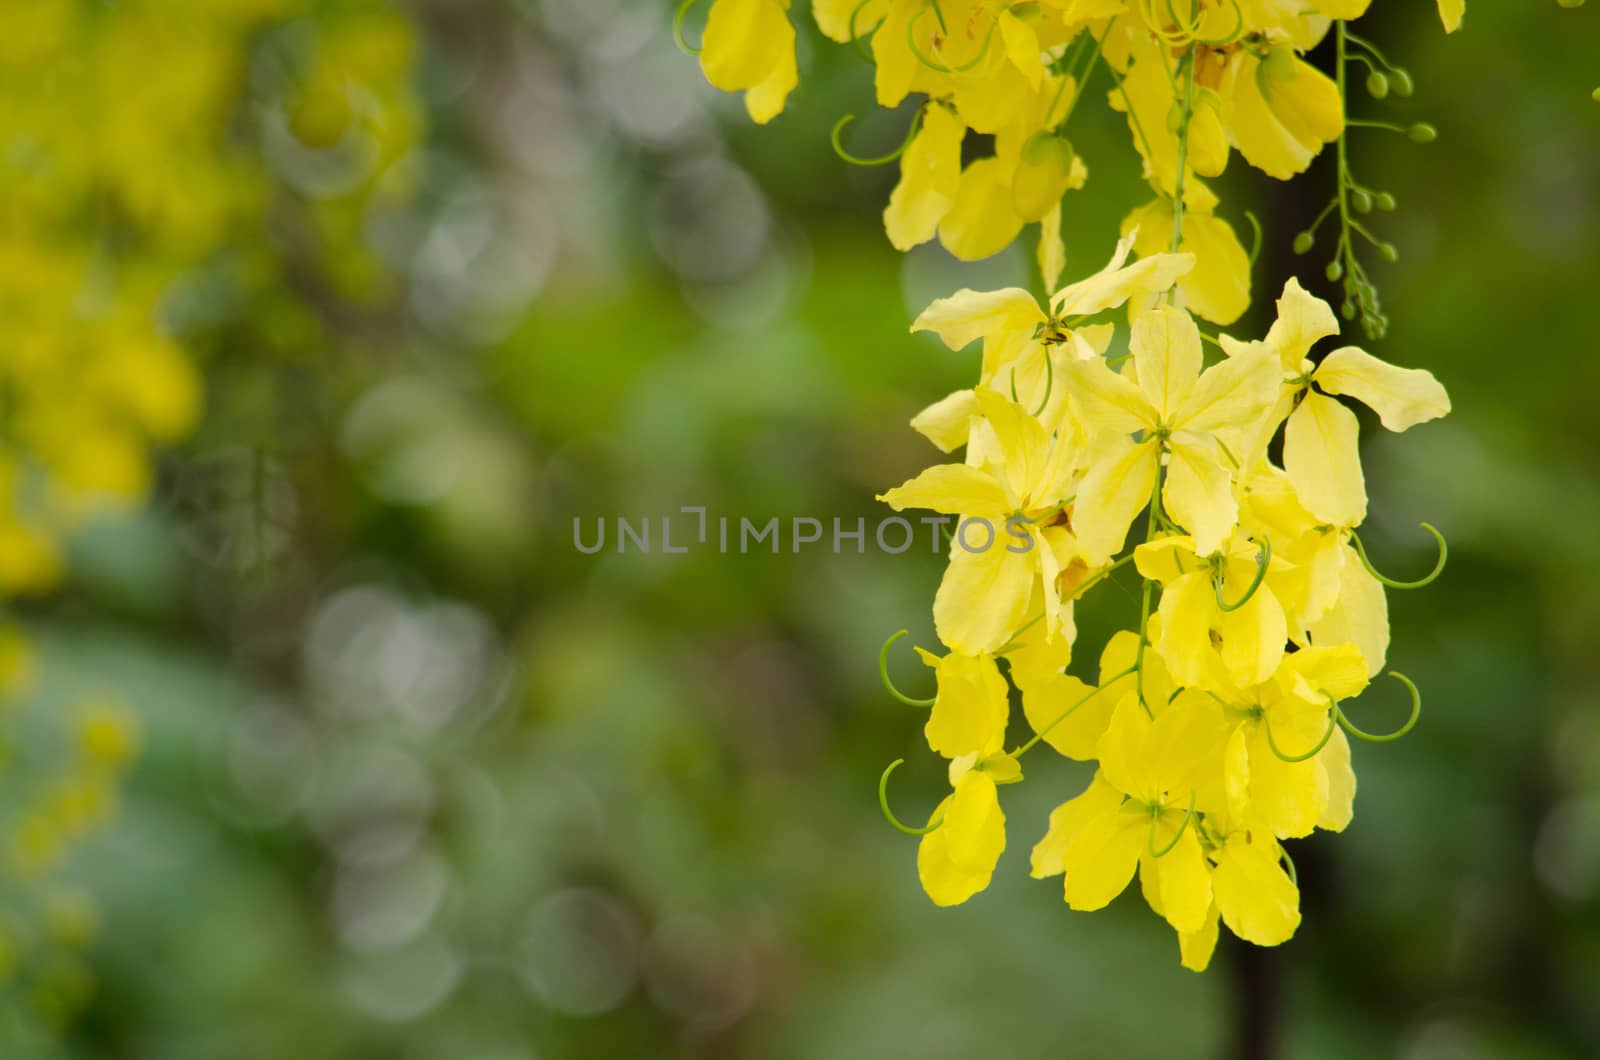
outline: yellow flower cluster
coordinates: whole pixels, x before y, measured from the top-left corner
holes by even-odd
[[[939,680],[925,734],[932,750],[949,759],[953,793],[935,810],[918,855],[923,886],[939,905],[957,904],[986,887],[1006,839],[997,786],[1022,779],[1019,757],[1042,740],[1067,757],[1100,762],[1091,787],[1056,810],[1033,854],[1034,876],[1065,874],[1065,899],[1075,909],[1100,909],[1139,872],[1146,900],[1179,932],[1185,965],[1204,968],[1222,922],[1240,937],[1266,946],[1284,941],[1298,925],[1298,895],[1277,840],[1347,825],[1355,789],[1342,706],[1385,667],[1389,633],[1384,589],[1353,542],[1367,506],[1354,413],[1340,397],[1363,403],[1395,432],[1448,413],[1448,397],[1429,372],[1392,366],[1353,346],[1338,347],[1313,366],[1312,345],[1339,331],[1331,309],[1291,279],[1278,303],[1278,319],[1261,342],[1217,338],[1223,356],[1206,367],[1200,331],[1187,310],[1163,302],[1135,313],[1119,369],[1104,357],[1115,327],[1083,320],[1168,289],[1194,267],[1193,255],[1162,253],[1126,266],[1127,240],[1104,270],[1057,292],[1042,309],[1026,291],[962,292],[931,305],[918,321],[956,349],[982,339],[984,364],[979,387],[947,397],[918,417],[916,427],[942,449],[965,445],[964,461],[936,465],[881,498],[896,509],[924,508],[960,517],[933,613],[946,656],[923,655]],[[1095,686],[1067,674],[1075,639],[1074,606],[1084,593],[1130,563],[1145,583],[1139,627],[1115,635],[1101,653]],[[1003,750],[1011,692],[997,662],[1003,657],[1035,737],[1014,751]],[[1130,526],[1148,508],[1145,539],[1125,553]],[[1281,432],[1281,465],[1268,455]]]
[[[1178,248],[1196,259],[1180,286],[1189,310],[1220,325],[1233,323],[1249,305],[1249,258],[1232,224],[1218,215],[1219,198],[1200,179],[1222,175],[1235,149],[1247,163],[1280,180],[1298,175],[1345,129],[1342,98],[1336,82],[1300,57],[1324,38],[1333,20],[1356,18],[1370,0],[1026,0],[816,0],[812,9],[821,32],[840,43],[870,41],[878,104],[893,108],[914,93],[925,97],[900,158],[900,176],[883,217],[892,244],[903,251],[936,238],[959,259],[982,259],[1008,246],[1029,224],[1039,224],[1038,257],[1048,287],[1058,280],[1065,254],[1060,228],[1061,198],[1086,183],[1090,171],[1066,135],[1081,96],[1102,59],[1111,70],[1110,106],[1124,115],[1154,198],[1129,214],[1122,231],[1139,233],[1133,249],[1141,258],[1167,249],[1184,214]],[[753,120],[764,123],[780,113],[798,78],[788,0],[713,0],[699,54],[708,81],[727,91],[742,91]],[[992,137],[993,152],[962,163],[969,133]],[[1462,0],[1440,0],[1440,15],[1448,31],[1461,22]]]
[[[1410,731],[1421,700],[1409,678],[1390,672],[1412,695],[1412,716],[1397,732],[1375,736],[1356,727],[1344,707],[1385,670],[1389,641],[1385,588],[1426,584],[1443,568],[1444,541],[1434,573],[1416,583],[1393,582],[1371,567],[1357,533],[1368,511],[1354,401],[1396,432],[1447,414],[1450,400],[1431,373],[1389,365],[1355,346],[1313,350],[1340,329],[1331,307],[1290,279],[1277,303],[1277,320],[1258,342],[1202,333],[1196,317],[1227,327],[1250,306],[1250,258],[1204,180],[1221,175],[1233,154],[1277,180],[1302,174],[1326,144],[1338,142],[1338,193],[1295,247],[1308,250],[1316,227],[1337,209],[1342,235],[1329,280],[1346,279],[1344,314],[1379,335],[1385,321],[1353,251],[1352,232],[1394,255],[1350,215],[1393,200],[1354,181],[1344,151],[1347,64],[1365,62],[1371,95],[1411,91],[1410,77],[1345,27],[1367,0],[816,0],[820,30],[841,43],[869,39],[881,106],[923,94],[883,221],[891,242],[901,250],[935,239],[963,260],[993,255],[1035,223],[1045,303],[1025,290],[962,291],[929,305],[914,324],[957,350],[982,341],[978,383],[926,408],[911,425],[957,461],[936,465],[879,498],[898,510],[917,507],[956,517],[947,564],[932,610],[945,655],[920,652],[938,681],[932,700],[897,699],[928,709],[927,745],[948,761],[951,791],[921,828],[902,824],[888,807],[885,770],[878,794],[891,823],[921,838],[917,864],[924,889],[938,905],[958,904],[987,887],[1007,840],[999,787],[1022,781],[1021,756],[1042,742],[1070,758],[1099,764],[1088,789],[1057,807],[1031,855],[1034,876],[1063,876],[1065,901],[1079,911],[1105,907],[1138,875],[1146,902],[1177,931],[1184,966],[1206,968],[1222,925],[1260,946],[1286,941],[1300,923],[1298,884],[1282,841],[1349,824],[1356,787],[1347,735],[1383,741]],[[1089,177],[1066,129],[1102,60],[1153,197],[1123,220],[1117,253],[1101,271],[1062,288],[1061,200]],[[714,0],[699,54],[709,81],[740,92],[758,123],[776,116],[797,80],[793,32],[783,0]],[[1072,674],[1076,602],[1099,583],[1131,573],[1141,585],[1138,622],[1103,645],[1093,685]],[[1336,26],[1338,68],[1331,78],[1302,58]],[[1007,751],[1013,685],[1033,737]],[[1463,4],[1441,0],[1445,29],[1458,28]],[[968,133],[990,138],[993,153],[970,158]],[[1130,546],[1130,529],[1144,512],[1144,533]]]
[[[0,36],[0,357],[0,599],[49,588],[61,575],[60,536],[94,511],[140,500],[152,480],[150,446],[179,440],[193,428],[202,400],[200,376],[169,325],[169,302],[175,286],[224,255],[261,288],[270,283],[272,249],[260,236],[278,189],[245,132],[258,118],[245,103],[252,82],[270,82],[251,62],[264,30],[320,14],[317,0],[137,0],[109,5],[88,0],[5,4],[7,32]],[[366,151],[391,159],[414,142],[417,124],[407,92],[413,48],[409,23],[379,3],[350,5],[305,27],[317,37],[273,101],[309,152],[358,129]],[[360,210],[319,208],[312,213],[320,233],[349,244]]]

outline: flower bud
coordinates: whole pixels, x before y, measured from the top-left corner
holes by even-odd
[[[1366,81],[1366,89],[1371,96],[1376,99],[1383,99],[1388,95],[1390,88],[1390,81],[1384,74],[1378,71],[1372,71]]]
[[[1385,191],[1377,193],[1374,200],[1378,209],[1384,211],[1393,211],[1397,205],[1396,198],[1390,193]]]
[[[1399,256],[1397,248],[1392,244],[1388,243],[1384,243],[1377,246],[1377,251],[1380,258],[1385,261],[1392,263],[1398,260]]]
[[[1325,270],[1325,274],[1328,280],[1332,282],[1338,281],[1343,275],[1343,269],[1341,264],[1336,260],[1329,262]]]
[[[1352,205],[1360,213],[1370,213],[1373,207],[1373,198],[1367,191],[1360,189],[1354,189],[1351,195]]]
[[[1435,127],[1427,123],[1415,123],[1408,130],[1408,136],[1414,142],[1420,144],[1431,143],[1437,139],[1438,133]]]
[[[1396,68],[1390,71],[1388,78],[1395,93],[1402,97],[1410,97],[1414,90],[1414,82],[1407,70]]]
[[[1294,253],[1303,255],[1309,252],[1314,246],[1314,237],[1312,232],[1308,231],[1302,231],[1296,235],[1292,245]]]

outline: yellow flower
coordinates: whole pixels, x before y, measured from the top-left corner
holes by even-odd
[[[1094,567],[1120,551],[1133,518],[1150,501],[1164,456],[1169,458],[1163,496],[1167,511],[1194,536],[1200,554],[1214,553],[1237,523],[1237,505],[1232,492],[1231,462],[1219,435],[1240,435],[1269,407],[1277,391],[1279,373],[1274,359],[1262,353],[1250,359],[1232,358],[1203,372],[1199,332],[1187,312],[1163,305],[1135,319],[1129,344],[1138,383],[1111,371],[1102,360],[1078,361],[1067,366],[1073,412],[1096,441],[1077,496],[1071,521],[1087,563]]]
[[[941,658],[919,648],[918,652],[927,666],[936,670],[937,694],[924,730],[930,749],[949,760],[971,754],[985,755],[999,749],[1003,741],[1009,715],[1009,690],[993,656],[952,653]]]
[[[1305,509],[1322,522],[1338,527],[1356,527],[1366,518],[1367,498],[1359,454],[1359,424],[1354,413],[1334,398],[1342,394],[1358,399],[1378,414],[1385,428],[1398,432],[1449,413],[1451,404],[1441,384],[1426,370],[1397,368],[1351,345],[1336,349],[1314,367],[1307,356],[1314,342],[1339,331],[1330,306],[1306,292],[1292,277],[1278,302],[1278,317],[1264,341],[1244,343],[1225,338],[1222,344],[1231,357],[1274,354],[1286,377],[1270,427],[1289,414],[1284,436],[1284,467]]]
[[[1272,677],[1252,687],[1228,688],[1218,695],[1232,729],[1225,758],[1225,776],[1231,804],[1240,816],[1246,811],[1279,838],[1303,837],[1318,827],[1340,832],[1351,818],[1355,786],[1348,742],[1332,715],[1329,697],[1338,702],[1356,696],[1367,686],[1368,674],[1364,659],[1353,643],[1329,647],[1311,647],[1286,655]]]
[[[1041,876],[1064,870],[1064,898],[1074,910],[1101,909],[1125,889],[1137,869],[1149,904],[1181,933],[1201,930],[1212,902],[1210,874],[1200,840],[1199,814],[1222,808],[1221,753],[1225,733],[1220,712],[1199,701],[1180,698],[1149,719],[1136,700],[1125,700],[1117,709],[1099,745],[1100,769],[1087,791],[1053,811],[1049,830],[1034,850],[1034,875]]]
[[[1252,819],[1220,814],[1208,815],[1205,826],[1210,844],[1208,858],[1213,902],[1198,931],[1178,933],[1182,966],[1199,973],[1207,968],[1218,938],[1218,918],[1238,937],[1259,946],[1277,946],[1292,937],[1301,920],[1298,887],[1283,867],[1283,849],[1266,828]]]
[[[1344,128],[1343,105],[1336,83],[1294,54],[1289,44],[1276,45],[1265,60],[1247,50],[1239,50],[1230,59],[1220,86],[1223,120],[1236,147],[1250,164],[1283,181],[1305,170],[1324,144],[1335,140]]]
[[[961,176],[961,144],[967,129],[947,107],[931,102],[923,110],[922,124],[900,160],[900,179],[893,190],[884,213],[885,230],[892,245],[903,251],[932,239],[938,231],[939,224],[954,205]]]
[[[1190,181],[1185,188],[1185,203],[1179,251],[1194,256],[1195,267],[1177,281],[1184,306],[1192,312],[1221,326],[1233,323],[1249,307],[1251,272],[1250,259],[1231,224],[1213,214],[1219,200],[1198,181]],[[1123,237],[1134,236],[1134,251],[1143,259],[1169,250],[1175,221],[1171,198],[1159,198],[1131,212],[1122,224]]]
[[[1100,691],[1061,670],[1067,660],[1059,655],[1053,658],[1037,648],[1032,654],[1020,649],[1007,652],[1012,678],[1022,694],[1023,709],[1028,722],[1044,741],[1064,756],[1081,761],[1094,760],[1101,739],[1118,704],[1124,696],[1136,694],[1136,683],[1126,676],[1137,651],[1137,635],[1127,631],[1117,633],[1103,649],[1099,664]],[[1147,697],[1164,703],[1173,691],[1172,681],[1152,652],[1148,657],[1144,683]]]
[[[918,849],[918,873],[925,891],[938,906],[958,905],[986,888],[1005,845],[1005,817],[999,804],[997,784],[1019,781],[1022,775],[1014,758],[996,753],[978,762],[976,754],[952,761],[950,771],[953,792],[941,802],[930,817],[930,825],[943,819],[932,831],[923,836]]]
[[[795,31],[787,16],[788,0],[715,0],[708,14],[701,50],[701,65],[709,82],[723,91],[744,91],[747,111],[755,122],[765,124],[781,112],[788,94],[799,84],[795,52]]]
[[[1058,509],[1067,496],[1072,470],[1073,449],[1053,442],[1039,422],[1018,405],[984,388],[974,395],[990,437],[985,452],[994,454],[979,465],[941,463],[877,498],[895,509],[922,508],[962,517],[951,545],[950,560],[934,602],[935,624],[941,640],[954,651],[975,655],[995,651],[1021,624],[1034,587],[1041,582],[1049,590],[1045,610],[1052,630],[1061,624],[1060,602],[1052,590],[1059,571],[1052,546],[1040,521]]]
[[[1142,544],[1134,552],[1140,574],[1163,585],[1160,607],[1161,630],[1153,640],[1170,672],[1179,683],[1220,692],[1234,682],[1252,686],[1268,679],[1283,658],[1287,629],[1285,614],[1272,589],[1263,584],[1256,587],[1241,606],[1225,610],[1219,597],[1225,594],[1233,600],[1243,599],[1257,572],[1258,549],[1256,544],[1236,534],[1214,553],[1200,553],[1192,536],[1170,536]]]
[[[983,292],[964,289],[930,304],[911,326],[911,331],[932,331],[951,349],[959,350],[982,337],[983,357],[978,384],[1009,393],[1014,385],[1019,400],[1037,411],[1043,422],[1056,425],[1067,404],[1066,387],[1053,385],[1054,374],[1071,359],[1086,359],[1103,353],[1111,337],[1110,326],[1081,326],[1076,321],[1120,306],[1132,299],[1165,291],[1194,265],[1191,255],[1151,254],[1131,265],[1126,264],[1134,240],[1132,235],[1121,240],[1109,262],[1093,275],[1058,289],[1049,301],[1048,312],[1022,287]],[[918,414],[912,425],[947,453],[966,443],[968,422],[976,409],[971,391],[958,391]]]
[[[1453,33],[1460,27],[1465,11],[1465,0],[1438,0],[1437,7],[1440,18],[1446,32]]]

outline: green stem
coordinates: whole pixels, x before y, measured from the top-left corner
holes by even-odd
[[[1184,211],[1184,197],[1186,172],[1188,164],[1188,145],[1193,109],[1195,46],[1192,42],[1181,62],[1183,68],[1184,88],[1181,125],[1177,135],[1178,142],[1177,165],[1173,198],[1173,229],[1169,252],[1178,253],[1181,245],[1181,236]]]

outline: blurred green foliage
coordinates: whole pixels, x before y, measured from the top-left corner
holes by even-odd
[[[672,48],[665,6],[643,0],[474,1],[413,6],[426,45],[418,78],[431,133],[403,165],[416,194],[362,223],[395,296],[357,315],[319,304],[317,326],[284,336],[244,320],[212,363],[207,424],[168,464],[150,510],[78,534],[65,589],[20,614],[38,652],[38,686],[15,710],[44,715],[88,689],[113,688],[141,717],[144,747],[115,826],[75,854],[69,877],[95,896],[101,928],[86,952],[94,991],[71,1029],[18,1055],[143,1060],[410,1058],[1140,1056],[1548,1058],[1600,1056],[1600,545],[1593,292],[1600,274],[1600,109],[1589,100],[1600,11],[1473,3],[1464,32],[1446,40],[1429,10],[1380,5],[1363,27],[1417,78],[1415,98],[1354,104],[1363,112],[1440,127],[1427,148],[1373,131],[1354,144],[1360,173],[1401,202],[1379,220],[1402,260],[1375,270],[1393,324],[1379,355],[1432,369],[1451,390],[1456,412],[1393,447],[1376,431],[1365,456],[1379,521],[1367,536],[1377,563],[1400,574],[1429,561],[1424,517],[1451,535],[1448,574],[1424,593],[1391,595],[1395,660],[1426,692],[1422,726],[1401,744],[1358,748],[1356,821],[1342,838],[1294,843],[1307,920],[1279,950],[1226,949],[1205,977],[1183,972],[1169,931],[1124,896],[1105,916],[1069,913],[1055,884],[1028,880],[1025,855],[1051,807],[1087,780],[1074,762],[1040,763],[1006,803],[1013,839],[991,890],[959,909],[935,910],[916,885],[913,842],[887,829],[872,803],[878,770],[917,747],[918,721],[876,685],[876,646],[901,625],[931,644],[927,605],[941,562],[922,545],[899,557],[815,548],[795,554],[579,554],[572,519],[673,516],[685,504],[734,517],[879,518],[872,496],[930,458],[906,419],[971,376],[972,360],[905,330],[924,302],[955,287],[1030,282],[1024,251],[961,267],[932,248],[896,255],[876,224],[892,172],[849,169],[831,155],[826,130],[870,94],[869,68],[802,31],[803,88],[774,125],[756,130]],[[1070,276],[1098,266],[1138,191],[1125,129],[1108,114],[1074,138],[1092,173],[1067,216]],[[1315,174],[1302,198],[1240,169],[1230,201],[1255,202],[1267,229],[1250,335],[1288,274],[1320,278],[1322,262],[1287,249],[1324,197]],[[911,755],[897,799],[928,806],[944,784],[933,762]],[[1079,617],[1089,645],[1125,620],[1113,595]],[[852,134],[893,143],[901,126],[883,114]]]

